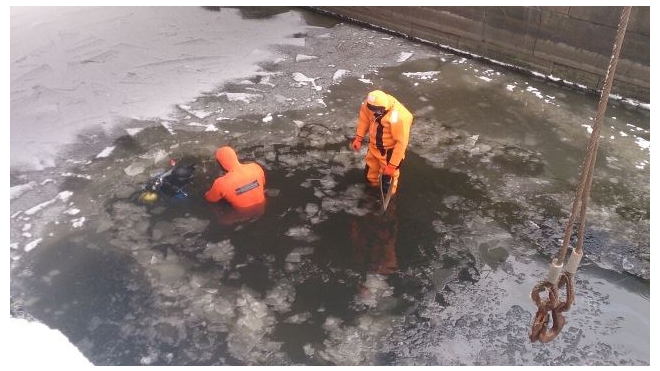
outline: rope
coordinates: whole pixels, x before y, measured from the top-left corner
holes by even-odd
[[[575,194],[561,248],[557,256],[553,260],[548,278],[535,286],[532,291],[532,298],[538,308],[532,327],[530,338],[532,342],[538,340],[544,343],[551,341],[557,336],[565,324],[565,320],[561,312],[567,311],[571,306],[574,300],[574,277],[581,258],[583,254],[583,245],[586,222],[587,204],[591,188],[602,124],[612,86],[622,44],[631,12],[631,6],[625,6],[622,11],[610,61],[606,72],[605,79],[598,106],[596,116],[592,125],[592,132],[583,164],[581,178]],[[556,274],[564,264],[574,226],[578,205],[580,206],[577,243],[569,261],[568,268],[562,275]],[[566,292],[566,301],[559,300],[559,291],[563,287]],[[540,299],[540,291],[548,291],[548,300]],[[551,317],[553,322],[552,329],[546,328]]]
[[[560,262],[564,263],[573,227],[574,216],[578,202],[581,203],[580,216],[578,223],[579,227],[576,249],[578,252],[582,252],[586,215],[587,204],[590,193],[591,186],[600,136],[601,128],[613,82],[614,75],[618,62],[619,56],[631,11],[631,6],[623,7],[619,23],[611,57],[605,77],[605,82],[601,94],[596,116],[592,125],[592,131],[590,141],[587,148],[587,155],[584,161],[582,177],[576,193],[573,206],[564,237],[561,251],[558,257]]]

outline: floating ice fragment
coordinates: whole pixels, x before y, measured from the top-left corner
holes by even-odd
[[[492,79],[484,76],[479,76],[479,79],[481,79],[488,82],[492,81]]]
[[[61,175],[65,177],[76,177],[90,180],[92,176],[83,174],[78,174],[66,172],[61,174]]]
[[[76,228],[82,227],[86,219],[84,216],[82,217],[77,219],[73,219],[72,221],[72,225],[75,229]]]
[[[644,139],[639,137],[636,137],[635,139],[635,143],[642,149],[646,149],[650,148],[650,141]]]
[[[10,199],[14,199],[19,197],[24,193],[32,189],[36,186],[36,182],[33,181],[29,182],[30,183],[14,186],[13,185],[10,189]]]
[[[267,116],[262,119],[262,122],[266,123],[267,122],[271,122],[273,119],[270,112],[269,114],[268,112]]]
[[[143,130],[145,128],[128,128],[124,130],[132,137],[134,136]]]
[[[410,58],[413,54],[412,52],[401,52],[398,57],[397,60],[397,62],[403,62]]]
[[[57,196],[50,200],[42,203],[31,208],[26,211],[25,212],[26,215],[32,215],[38,212],[44,208],[52,204],[58,200],[65,202],[67,201],[69,197],[73,194],[71,191],[62,191],[64,192],[60,192]]]
[[[440,73],[442,71],[427,71],[423,72],[403,72],[402,74],[407,77],[411,78],[415,78],[424,80],[429,79]]]
[[[295,60],[297,62],[306,61],[315,59],[319,59],[318,58],[317,56],[313,56],[301,54],[297,54]]]
[[[635,267],[634,266],[633,264],[629,262],[627,258],[623,258],[622,263],[622,268],[625,270],[631,270]]]
[[[98,154],[97,153],[96,158],[103,158],[107,157],[112,153],[115,148],[115,146],[109,146],[111,147],[107,147]]]
[[[130,176],[134,176],[143,173],[145,169],[144,165],[141,163],[133,163],[124,169],[125,173]]]
[[[226,96],[229,101],[232,102],[243,101],[241,102],[250,103],[256,101],[262,98],[262,95],[258,94],[244,93],[234,93],[224,92],[219,94],[218,95],[218,96],[222,96],[222,95]]]
[[[173,129],[172,128],[172,124],[168,122],[164,121],[160,121],[161,125],[172,135],[175,135],[175,133]]]
[[[42,238],[38,238],[38,239],[32,241],[25,245],[24,250],[27,252],[35,248],[42,240]]]
[[[367,84],[373,84],[371,80],[370,79],[366,79],[362,78],[357,80],[359,80],[359,81],[364,83]]]
[[[344,76],[345,75],[351,71],[343,69],[338,69],[333,75],[333,81],[337,81],[341,80]]]

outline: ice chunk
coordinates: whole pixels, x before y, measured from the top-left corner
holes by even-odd
[[[172,135],[175,135],[175,133],[173,129],[172,128],[172,124],[168,122],[164,121],[160,121],[161,125]]]
[[[233,102],[240,101],[247,103],[250,103],[258,100],[262,98],[262,95],[258,94],[242,93],[232,93],[224,92],[217,95],[220,96],[225,95],[229,101]]]
[[[86,219],[85,217],[80,217],[82,218],[74,219],[72,221],[72,225],[75,229],[76,228],[82,227]]]
[[[31,208],[26,211],[25,212],[26,215],[32,215],[40,211],[46,207],[54,203],[58,200],[65,202],[67,201],[69,197],[73,194],[71,191],[64,191],[59,193],[56,197],[48,201],[42,203]]]
[[[36,182],[33,181],[29,182],[30,183],[14,186],[13,185],[10,189],[10,199],[14,199],[19,197],[24,193],[32,189],[36,186]]]
[[[650,148],[650,141],[644,139],[639,137],[637,137],[635,138],[635,142],[640,148],[641,150]]]
[[[313,356],[315,351],[313,347],[310,343],[307,343],[303,345],[303,348],[304,352],[307,356],[311,357]]]
[[[319,91],[323,88],[321,86],[317,86],[315,82],[316,79],[319,79],[317,78],[310,78],[301,73],[297,72],[296,72],[292,74],[293,79],[297,82],[302,84],[305,85],[310,82],[312,83],[312,87],[316,90]]]
[[[278,285],[268,292],[264,300],[264,302],[276,312],[287,312],[290,308],[295,298],[295,289],[292,284],[287,281],[281,281]]]
[[[338,69],[333,75],[333,81],[340,81],[346,74],[350,72],[349,70],[342,69]]]
[[[203,257],[210,258],[218,262],[228,262],[233,258],[234,254],[234,248],[230,241],[231,240],[224,240],[217,243],[207,243],[206,247],[202,254]]]
[[[288,230],[285,234],[296,239],[305,241],[310,242],[314,241],[318,239],[318,237],[314,235],[310,229],[304,226],[298,227],[293,227]]]
[[[289,317],[284,320],[285,323],[298,324],[304,323],[306,321],[311,318],[311,313],[309,312],[305,312],[301,313],[298,313],[293,315]]]
[[[33,249],[41,242],[42,242],[42,238],[38,238],[38,239],[32,241],[25,245],[24,250],[27,252]]]
[[[96,158],[103,158],[107,157],[114,151],[115,147],[116,146],[109,146],[111,147],[107,147],[102,151],[98,154],[97,153]]]
[[[405,76],[411,78],[415,78],[423,80],[431,79],[432,78],[436,76],[434,75],[440,74],[441,71],[426,71],[424,72],[407,72],[401,73]]]
[[[315,59],[319,59],[318,58],[317,56],[313,56],[301,54],[297,54],[295,60],[297,62],[306,61]]]
[[[127,175],[131,176],[135,176],[144,172],[145,168],[144,164],[136,162],[130,165],[124,169],[124,171]]]
[[[174,233],[182,235],[188,233],[193,233],[195,234],[200,233],[207,227],[210,222],[209,220],[203,220],[193,217],[187,217],[185,218],[175,218],[172,222],[174,229]]]
[[[196,117],[200,119],[203,119],[211,115],[213,113],[208,111],[200,110],[193,110],[190,106],[181,104],[179,104],[178,107],[183,110]]]
[[[124,130],[132,137],[136,135],[144,129],[145,128],[128,128]]]
[[[412,52],[401,52],[398,57],[397,60],[398,63],[403,62],[409,59],[413,54]]]

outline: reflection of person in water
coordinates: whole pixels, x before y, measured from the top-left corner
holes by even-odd
[[[390,207],[385,214],[377,213],[371,213],[361,217],[356,217],[350,220],[350,231],[352,247],[352,262],[361,267],[368,272],[376,273],[384,275],[389,275],[395,273],[398,268],[398,263],[395,250],[398,227],[397,220],[395,214],[395,207]]]

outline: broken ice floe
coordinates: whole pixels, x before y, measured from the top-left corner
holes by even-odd
[[[301,261],[302,257],[306,255],[310,255],[314,253],[314,248],[312,247],[299,247],[295,248],[289,253],[285,259],[286,262],[293,263],[297,263]]]
[[[116,146],[109,146],[111,147],[107,147],[98,154],[97,153],[96,158],[103,158],[107,157],[114,151],[115,147]]]
[[[307,242],[312,242],[318,239],[308,227],[302,226],[297,227],[292,227],[284,234],[295,239],[301,240]]]
[[[649,149],[650,147],[650,141],[644,139],[639,137],[637,137],[635,138],[635,142],[642,150],[645,149]]]
[[[356,302],[372,308],[377,307],[379,299],[385,297],[389,297],[393,295],[393,289],[387,282],[387,277],[383,275],[371,273],[368,273],[365,282],[364,282],[360,291],[357,295]]]
[[[75,208],[71,208],[67,210],[63,213],[70,215],[75,215],[79,213],[80,211],[79,209]]]
[[[38,239],[32,241],[25,245],[24,250],[24,251],[28,252],[33,249],[43,240],[42,238],[38,238]]]
[[[268,113],[263,119],[262,117],[262,122],[267,123],[267,122],[271,122],[273,119],[271,113]]]
[[[79,174],[67,172],[60,174],[64,177],[75,177],[90,180],[92,176],[84,174]]]
[[[143,128],[128,128],[124,130],[132,137],[134,136],[143,130],[145,129]]]
[[[231,328],[227,338],[227,347],[232,356],[247,363],[259,363],[259,359],[265,356],[264,352],[275,351],[279,350],[279,345],[273,342],[269,342],[264,338],[272,331],[276,321],[273,315],[266,304],[260,301],[246,290],[242,289],[238,294],[241,295],[236,300],[236,306],[238,313],[238,317],[235,325]]]
[[[152,160],[154,164],[156,164],[164,159],[168,158],[170,156],[169,155],[165,150],[161,149],[156,149],[139,156],[139,157],[143,159]]]
[[[78,228],[82,227],[86,219],[84,216],[77,219],[74,219],[71,221],[74,228]]]
[[[222,92],[224,93],[219,93],[218,96],[226,96],[229,101],[232,102],[243,101],[241,102],[250,103],[256,101],[264,97],[260,94],[242,93],[236,93]]]
[[[339,69],[334,73],[332,78],[334,82],[341,81],[341,79],[351,71],[343,69]]]
[[[207,243],[205,248],[201,255],[201,256],[205,258],[209,258],[217,262],[229,262],[234,256],[234,248],[230,241],[231,240],[224,240],[217,243]]]
[[[175,133],[173,129],[172,128],[172,124],[166,121],[161,121],[160,123],[171,135],[175,135]]]
[[[401,74],[409,78],[413,78],[423,80],[434,79],[436,75],[440,74],[441,71],[427,71],[423,72],[404,72]],[[436,78],[434,81],[437,80]]]
[[[293,315],[289,317],[284,320],[284,323],[299,324],[303,323],[311,318],[311,313],[309,312],[304,312],[302,313],[298,313]]]
[[[25,184],[10,187],[10,199],[12,200],[17,198],[21,196],[26,192],[33,189],[37,184],[33,181],[30,182]]]
[[[188,113],[200,119],[204,119],[212,114],[212,112],[210,112],[202,110],[194,110],[188,105],[179,104],[178,107]]]
[[[401,52],[398,57],[397,60],[398,63],[403,62],[409,59],[413,54],[412,52]]]
[[[66,202],[74,193],[70,191],[61,191],[57,196],[50,200],[37,205],[23,212],[27,215],[31,215],[35,214],[43,209],[59,200]]]
[[[298,62],[306,61],[315,59],[319,59],[318,58],[317,56],[313,56],[301,54],[297,54],[295,58],[295,61]]]
[[[319,79],[317,78],[312,78],[308,77],[301,73],[297,72],[296,72],[292,74],[293,80],[303,85],[306,85],[311,82],[313,89],[319,91],[323,88],[321,86],[317,86],[315,82],[316,79]]]
[[[144,172],[145,168],[144,164],[136,162],[132,164],[125,168],[124,167],[124,171],[127,175],[131,176],[135,176]]]
[[[202,127],[206,128],[203,130],[206,132],[218,131],[217,127],[214,126],[216,125],[210,124],[202,124],[195,122],[191,122],[187,124],[187,126]]]

